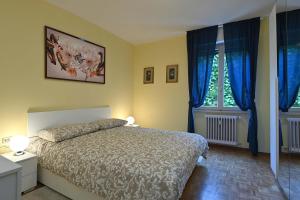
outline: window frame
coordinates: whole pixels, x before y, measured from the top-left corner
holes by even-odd
[[[298,114],[300,114],[300,107],[294,107],[292,106],[288,111],[288,112]]]
[[[294,106],[290,107],[291,108],[287,111],[293,113],[300,114],[300,107],[292,107]],[[300,88],[299,88],[297,97],[297,99],[299,95],[300,97]]]
[[[224,41],[219,41],[221,42],[217,42],[216,47],[216,53],[217,51],[219,55],[218,74],[218,90],[217,105],[216,107],[212,106],[204,106],[204,105],[198,108],[193,109],[195,110],[206,111],[231,111],[244,113],[246,111],[241,111],[238,106],[230,107],[224,107],[224,65],[225,59],[224,61],[225,50]]]

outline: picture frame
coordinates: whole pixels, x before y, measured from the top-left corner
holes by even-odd
[[[45,79],[54,79],[74,81],[87,82],[92,83],[105,84],[105,61],[106,57],[105,52],[105,47],[86,40],[70,34],[64,32],[50,27],[46,26],[44,27],[45,41]]]
[[[172,65],[167,65],[166,68],[166,83],[177,83],[178,81],[178,65],[176,64]]]
[[[144,68],[144,73],[143,80],[144,84],[153,84],[154,82],[154,67],[148,67]]]

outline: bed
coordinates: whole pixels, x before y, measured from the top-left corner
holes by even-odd
[[[28,132],[31,137],[31,144],[27,150],[38,155],[38,180],[42,183],[72,199],[88,199],[86,200],[102,199],[179,199],[184,188],[197,162],[199,156],[205,156],[208,148],[206,140],[198,134],[193,134],[184,132],[166,131],[155,129],[121,126],[113,126],[76,137],[72,137],[58,142],[49,141],[36,136],[39,130],[66,124],[89,122],[95,120],[111,118],[111,112],[109,107],[88,109],[45,112],[29,113],[28,120]]]

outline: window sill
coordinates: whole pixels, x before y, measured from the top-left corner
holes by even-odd
[[[300,108],[293,108],[291,109],[287,112],[281,112],[280,110],[279,115],[281,117],[285,117],[283,118],[292,117],[300,117]]]
[[[238,108],[225,108],[221,109],[217,108],[201,107],[200,108],[196,108],[192,110],[195,112],[200,112],[216,114],[221,114],[219,113],[224,114],[248,114],[248,112],[246,111],[242,111]]]
[[[294,113],[300,113],[300,107],[293,107],[289,109],[289,112]]]

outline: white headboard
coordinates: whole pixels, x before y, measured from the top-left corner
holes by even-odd
[[[58,111],[36,112],[29,112],[28,115],[28,133],[27,133],[29,137],[36,136],[39,130],[46,128],[62,125],[67,124],[77,123],[84,122],[88,122],[99,119],[104,118],[111,118],[111,111],[110,107],[106,106],[108,107],[89,108],[85,109],[63,110]]]

